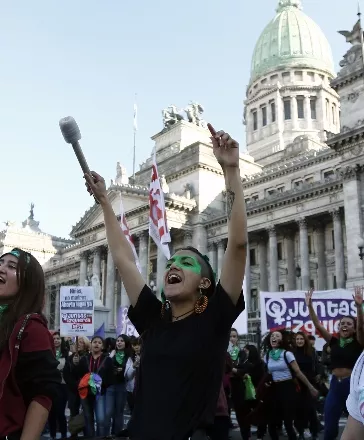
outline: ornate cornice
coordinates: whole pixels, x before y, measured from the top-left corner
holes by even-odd
[[[328,148],[318,152],[314,151],[285,162],[282,162],[281,165],[267,169],[260,173],[245,177],[243,180],[243,188],[246,189],[251,188],[262,183],[268,182],[287,175],[295,173],[298,171],[309,168],[317,164],[329,161],[341,155],[336,152]]]
[[[364,140],[364,126],[354,129],[342,132],[336,135],[328,137],[327,145],[332,149],[337,151],[341,153],[345,150],[355,148],[356,144],[357,145],[363,144]]]
[[[336,91],[344,86],[352,84],[353,82],[357,82],[357,80],[363,78],[364,73],[364,69],[359,69],[361,70],[356,70],[347,74],[348,75],[342,76],[339,75],[331,81],[331,87]]]
[[[342,171],[340,173],[343,180],[346,181],[357,179],[359,179],[360,175],[364,168],[364,166],[357,164],[353,166],[348,166]]]

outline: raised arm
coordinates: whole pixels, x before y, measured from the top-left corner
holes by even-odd
[[[308,308],[311,320],[312,320],[314,325],[315,325],[316,330],[320,333],[324,340],[329,343],[332,339],[332,335],[324,328],[320,322],[316,313],[313,307],[312,300],[313,289],[309,289],[311,290],[306,293],[306,304]]]
[[[139,295],[144,287],[145,283],[136,265],[135,259],[131,248],[121,228],[108,197],[105,182],[103,178],[95,172],[91,172],[91,175],[86,174],[85,177],[87,183],[88,191],[94,195],[99,202],[103,212],[107,239],[113,259],[121,277],[132,307],[136,305]]]
[[[216,132],[214,128],[209,124],[214,155],[221,166],[224,174],[226,190],[226,206],[228,222],[228,243],[223,262],[220,278],[221,285],[231,298],[234,304],[236,304],[241,294],[245,272],[247,245],[248,241],[246,209],[239,167],[239,144],[226,133],[223,131]]]
[[[360,287],[355,287],[354,292],[353,299],[354,299],[357,310],[357,325],[356,334],[357,340],[364,348],[364,326],[363,305],[363,297],[364,287],[362,286]]]

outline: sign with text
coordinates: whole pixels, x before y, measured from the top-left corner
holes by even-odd
[[[317,332],[313,323],[310,318],[308,309],[305,302],[305,292],[301,291],[292,291],[288,292],[260,292],[261,318],[261,329],[263,334],[274,329],[286,329],[295,332],[302,331],[309,335],[316,336],[316,349],[321,350],[325,342]],[[357,313],[352,291],[341,289],[321,291],[315,291],[312,297],[313,306],[322,325],[332,334],[339,332],[339,323],[341,318],[347,316],[357,317]]]
[[[121,306],[118,311],[117,322],[117,335],[121,335],[121,334],[129,336],[129,337],[134,336],[138,337],[139,335],[135,328],[128,317],[128,307],[122,306]]]
[[[60,292],[60,332],[62,336],[94,336],[94,290],[92,286],[62,286]]]

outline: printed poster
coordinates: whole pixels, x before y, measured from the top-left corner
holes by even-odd
[[[60,332],[62,336],[74,337],[75,336],[94,336],[94,288],[91,286],[62,286],[60,292]]]
[[[324,339],[318,334],[312,321],[309,316],[308,309],[305,302],[305,291],[291,291],[289,292],[260,292],[261,318],[261,326],[262,334],[275,329],[287,329],[295,332],[302,331],[309,335],[316,336],[316,343],[315,348],[320,351],[325,343]],[[319,291],[314,291],[312,298],[313,306],[320,321],[325,328],[332,334],[338,333],[340,319],[345,316],[351,316],[356,318],[357,312],[355,303],[353,299],[353,292],[345,289],[335,289],[337,290]]]

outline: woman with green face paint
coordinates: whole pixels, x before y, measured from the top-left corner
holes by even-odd
[[[130,438],[134,440],[181,440],[206,438],[206,431],[213,424],[218,396],[221,388],[230,330],[233,323],[245,307],[241,290],[245,271],[247,236],[246,211],[239,166],[239,144],[222,130],[218,132],[209,124],[213,152],[222,169],[226,187],[226,212],[228,228],[228,242],[221,271],[220,280],[216,285],[213,271],[207,257],[194,248],[189,247],[176,252],[166,264],[163,289],[166,302],[162,304],[147,285],[138,271],[131,248],[121,229],[108,197],[104,179],[95,172],[85,175],[87,190],[95,196],[103,210],[107,237],[114,262],[120,274],[130,301],[129,317],[144,340],[137,383],[136,402],[129,426]]]

